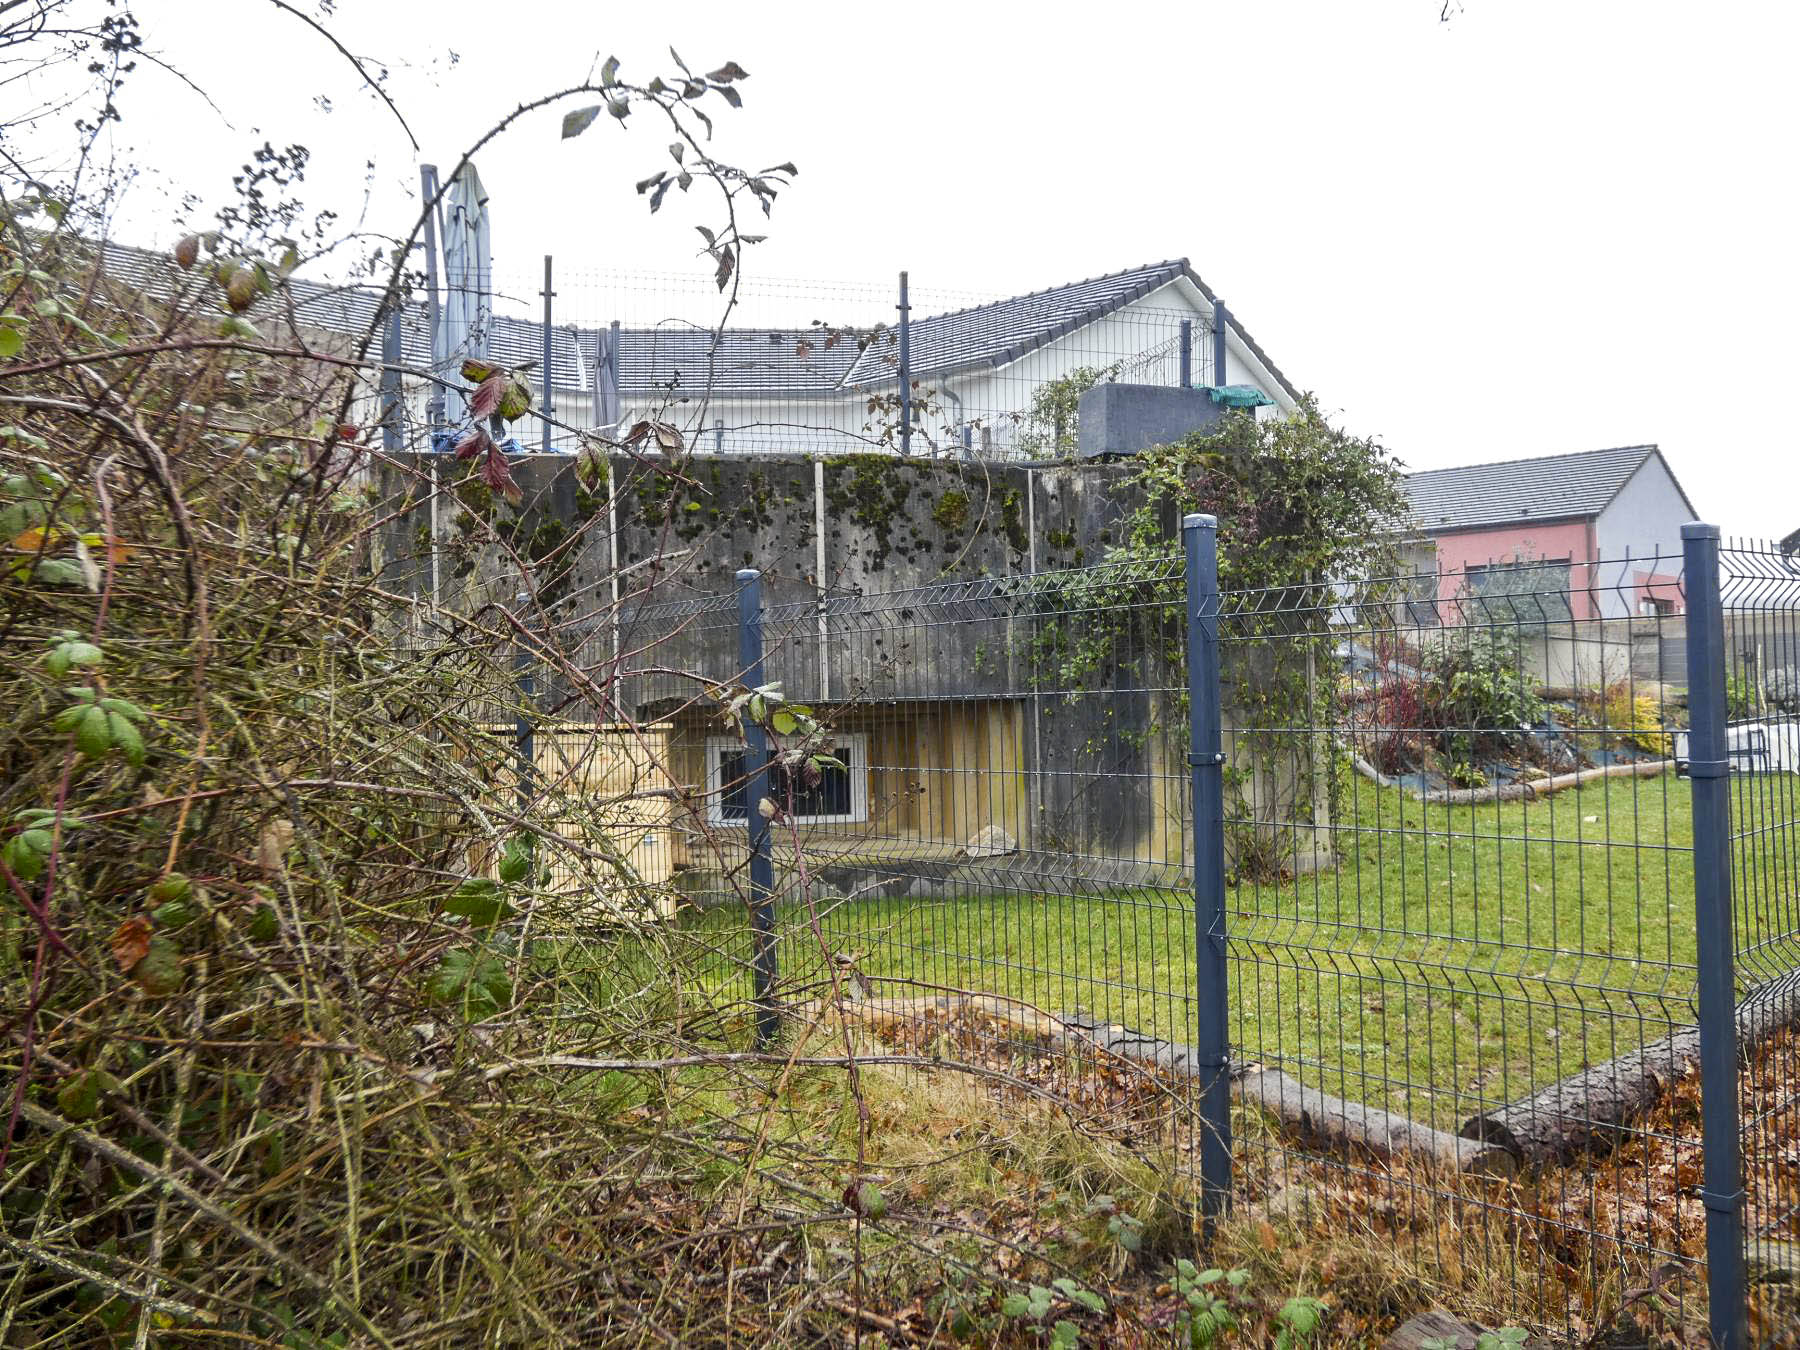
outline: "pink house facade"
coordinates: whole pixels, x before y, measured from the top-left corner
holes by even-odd
[[[1435,556],[1425,566],[1438,574],[1434,597],[1443,622],[1455,622],[1460,600],[1478,591],[1484,578],[1497,568],[1517,572],[1507,590],[1542,591],[1545,606],[1568,606],[1546,613],[1549,618],[1597,619],[1680,612],[1680,526],[1698,516],[1656,446],[1637,446],[1427,471],[1410,475],[1407,484],[1416,524]]]

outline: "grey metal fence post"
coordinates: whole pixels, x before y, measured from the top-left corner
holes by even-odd
[[[1182,389],[1192,388],[1192,353],[1193,326],[1191,320],[1182,319],[1179,326],[1178,384]]]
[[[1196,951],[1196,1053],[1202,1077],[1200,1163],[1203,1214],[1209,1235],[1212,1218],[1229,1206],[1231,1167],[1223,781],[1219,643],[1220,596],[1218,578],[1216,517],[1190,514],[1183,521],[1186,574],[1188,689],[1190,705],[1190,764],[1194,849],[1194,896]]]
[[[760,804],[769,794],[767,735],[763,727],[746,715],[742,719],[747,771],[744,794],[749,852],[754,987],[756,1007],[756,1038],[759,1045],[772,1044],[780,1026],[773,993],[778,971],[775,944],[771,844],[772,822],[761,815]],[[740,662],[744,684],[753,689],[764,684],[763,595],[761,573],[756,568],[737,571]]]
[[[400,305],[394,301],[383,326],[382,351],[382,366],[380,380],[380,418],[382,446],[386,452],[397,452],[403,448],[403,390],[400,366],[403,355]]]
[[[1227,383],[1228,363],[1228,338],[1230,318],[1229,313],[1222,299],[1215,299],[1212,318],[1213,326],[1211,385],[1222,388]]]
[[[554,412],[552,300],[555,294],[552,287],[553,261],[552,255],[544,255],[544,266],[542,341],[542,358],[541,453],[551,454],[552,422]]]
[[[515,739],[518,762],[518,782],[517,801],[521,811],[528,807],[535,793],[535,729],[536,695],[532,653],[524,640],[516,638],[514,648],[514,664],[519,702],[515,725]],[[516,612],[520,622],[524,623],[529,596],[523,591],[515,595]]]
[[[901,426],[900,437],[900,451],[903,456],[910,456],[912,408],[910,350],[910,310],[907,272],[901,271],[899,278],[899,389]]]
[[[1688,769],[1691,782],[1703,1138],[1703,1201],[1706,1211],[1709,1315],[1714,1343],[1725,1350],[1741,1350],[1748,1338],[1742,1219],[1743,1196],[1738,1113],[1738,1069],[1730,835],[1725,648],[1719,574],[1719,529],[1696,521],[1682,526],[1690,719]]]

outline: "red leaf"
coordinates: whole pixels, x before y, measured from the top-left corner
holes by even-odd
[[[491,489],[502,493],[511,500],[518,501],[522,494],[513,479],[505,453],[496,445],[490,444],[481,471],[484,483]]]
[[[452,446],[456,458],[466,460],[474,458],[485,449],[491,448],[492,442],[487,432],[479,427],[470,427]]]
[[[483,418],[490,416],[497,410],[510,379],[505,372],[497,371],[482,380],[471,399],[470,409],[472,417]]]

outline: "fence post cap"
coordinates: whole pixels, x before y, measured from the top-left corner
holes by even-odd
[[[740,584],[746,584],[760,577],[760,570],[755,568],[744,568],[736,571],[735,578]]]
[[[1215,516],[1208,514],[1189,514],[1183,518],[1183,531],[1193,529],[1216,530],[1217,526],[1217,520]]]
[[[1698,521],[1692,521],[1682,525],[1680,529],[1682,539],[1716,539],[1720,537],[1720,528],[1716,525]]]

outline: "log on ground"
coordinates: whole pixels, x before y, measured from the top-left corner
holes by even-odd
[[[1568,1161],[1583,1153],[1611,1146],[1630,1124],[1646,1115],[1675,1084],[1699,1063],[1700,1031],[1691,1025],[1633,1051],[1570,1076],[1534,1094],[1465,1121],[1460,1136],[1505,1148],[1521,1164],[1537,1165]],[[1775,1032],[1800,1023],[1800,972],[1794,972],[1756,990],[1739,1004],[1735,1021],[1740,1052]]]

